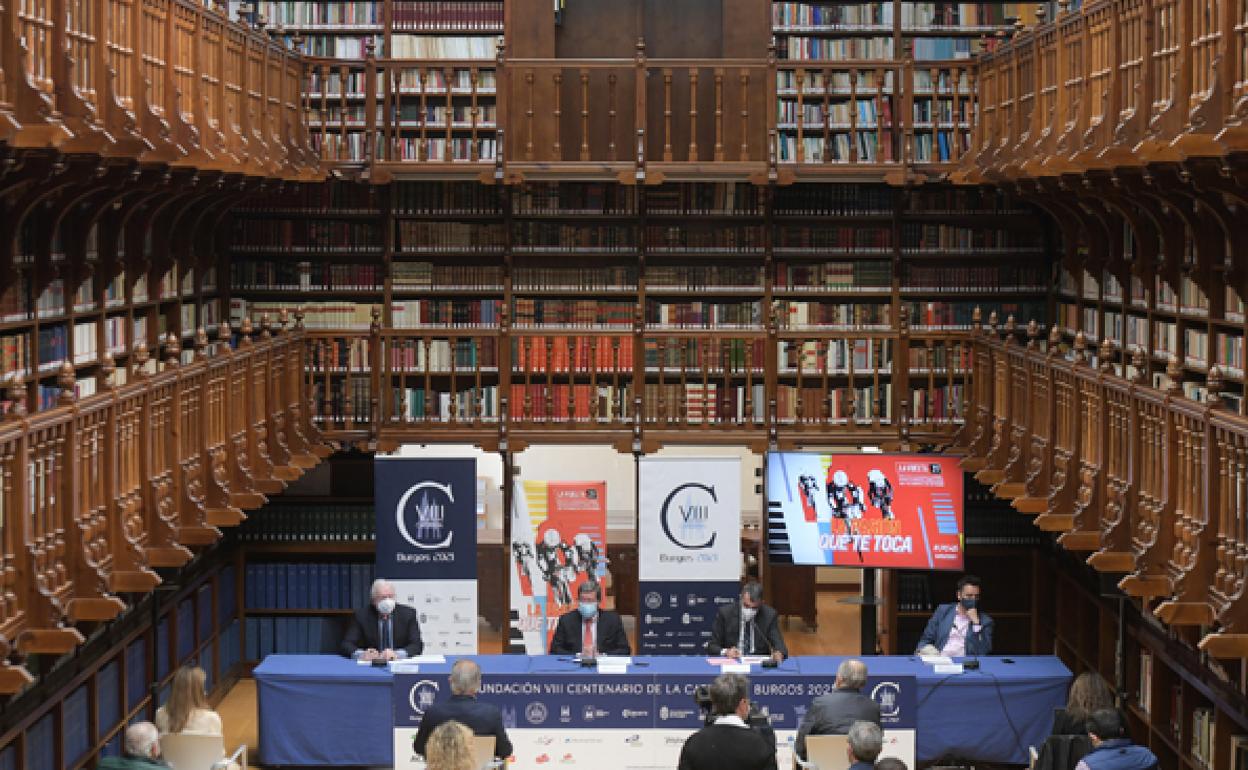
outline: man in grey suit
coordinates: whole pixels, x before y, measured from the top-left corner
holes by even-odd
[[[867,680],[867,667],[861,660],[847,659],[840,664],[835,682],[835,689],[831,692],[815,698],[805,715],[797,734],[795,750],[799,757],[806,759],[806,736],[811,735],[846,735],[855,721],[869,722],[879,726],[881,722],[879,707],[875,701],[860,692]]]

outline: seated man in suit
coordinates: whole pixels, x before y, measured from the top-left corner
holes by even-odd
[[[550,654],[581,654],[587,657],[594,657],[598,654],[615,655],[631,655],[631,647],[623,629],[621,620],[616,613],[600,609],[601,599],[601,588],[596,582],[588,581],[578,586],[578,611],[567,612],[560,617],[550,647]]]
[[[495,736],[495,757],[505,759],[512,754],[513,749],[505,730],[500,709],[492,704],[478,702],[476,698],[481,686],[481,670],[474,661],[465,658],[455,661],[449,678],[451,697],[448,701],[433,705],[424,714],[413,745],[415,752],[424,756],[427,742],[433,730],[442,724],[453,720],[470,728],[476,736]]]
[[[863,721],[857,721],[852,724],[847,734],[848,739],[847,756],[850,763],[849,770],[874,770],[876,761],[883,749],[883,733],[879,725]]]
[[[107,757],[102,759],[97,766],[97,770],[167,770],[171,766],[160,757],[159,731],[152,722],[136,722],[127,727],[124,733],[122,752],[121,757]]]
[[[991,655],[994,623],[991,617],[979,611],[978,604],[981,594],[980,579],[972,575],[964,575],[957,584],[956,603],[941,604],[930,619],[919,641],[916,653],[921,654],[937,654],[953,657]]]
[[[713,623],[711,638],[706,645],[710,655],[721,655],[731,658],[755,655],[769,655],[778,662],[789,655],[778,625],[779,616],[777,611],[763,603],[763,587],[756,581],[749,581],[742,588],[740,604],[729,604],[721,607]]]
[[[864,662],[850,658],[839,665],[833,692],[815,698],[807,711],[798,731],[795,744],[795,751],[799,757],[806,759],[806,736],[811,735],[847,735],[851,726],[858,721],[869,722],[879,726],[881,722],[879,706],[875,701],[859,692],[866,684],[868,671]]]
[[[679,770],[777,770],[775,733],[770,727],[755,729],[746,723],[749,713],[749,680],[742,675],[729,673],[716,677],[710,686],[709,691],[714,722],[697,731],[685,741],[680,754],[678,766]]]
[[[370,590],[370,605],[356,610],[350,621],[341,648],[345,656],[369,661],[402,659],[420,654],[423,650],[423,643],[420,632],[418,614],[413,608],[396,604],[394,586],[384,579],[376,579]]]

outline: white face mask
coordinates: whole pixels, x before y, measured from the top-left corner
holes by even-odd
[[[377,604],[377,609],[380,614],[387,615],[392,614],[396,607],[395,599],[386,597],[380,600]]]

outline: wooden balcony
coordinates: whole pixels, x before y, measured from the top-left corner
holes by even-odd
[[[300,96],[303,67],[301,56],[261,32],[228,20],[222,10],[186,0],[35,0],[0,4],[0,151],[9,157],[47,151],[97,157],[109,165],[124,160],[150,165],[285,179],[318,179],[318,160],[308,149]],[[11,164],[1,176],[19,174]]]
[[[1095,369],[1082,334],[1077,336],[1071,357],[1059,354],[1058,333],[1045,345],[1034,325],[1024,335],[1010,323],[996,331],[994,318],[989,331],[972,337],[974,376],[965,429],[958,438],[966,466],[1023,514],[1034,515],[1037,528],[1059,534],[1058,542],[1069,551],[1081,553],[1095,570],[1119,576],[1119,587],[1164,623],[1177,627],[1207,627],[1199,648],[1218,659],[1248,657],[1248,551],[1245,462],[1248,443],[1248,420],[1226,409],[1221,398],[1223,379],[1216,367],[1208,373],[1208,403],[1192,401],[1182,395],[1183,369],[1173,360],[1168,367],[1170,389],[1163,391],[1145,385],[1149,365],[1141,351],[1131,362],[1118,362],[1115,346],[1102,345]],[[1117,363],[1123,363],[1127,379],[1114,372]]]
[[[112,620],[125,606],[121,596],[148,592],[161,582],[156,569],[182,566],[196,550],[221,538],[221,529],[244,521],[243,508],[255,508],[329,454],[306,409],[303,331],[285,331],[281,326],[266,326],[255,335],[248,321],[232,350],[230,327],[223,326],[211,356],[208,336],[201,328],[195,340],[195,361],[181,366],[177,339],[170,338],[163,361],[150,359],[146,347],[135,349],[136,369],[128,385],[112,388],[112,362],[106,358],[100,393],[80,401],[75,400],[73,366],[65,364],[58,407],[28,415],[22,386],[12,390],[13,403],[0,426],[0,505],[4,513],[0,539],[5,590],[0,615],[0,693],[15,693],[32,679],[20,662],[29,654],[65,654],[84,640],[75,624]]]
[[[1054,177],[1066,174],[1224,158],[1248,149],[1248,34],[1243,0],[1221,3],[1198,0],[1098,0],[1017,35],[978,61],[979,115],[972,146],[958,178],[966,182],[1011,181],[1026,177]]]

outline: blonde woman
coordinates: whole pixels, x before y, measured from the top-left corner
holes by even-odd
[[[202,668],[195,666],[183,666],[175,673],[168,701],[156,711],[155,723],[161,734],[172,734],[186,733],[204,735],[223,735],[223,727],[219,715],[209,707],[205,692],[206,674]]]
[[[435,729],[430,736],[426,745],[426,754],[427,770],[477,770],[472,749],[473,732],[461,723],[452,720],[444,723]]]

